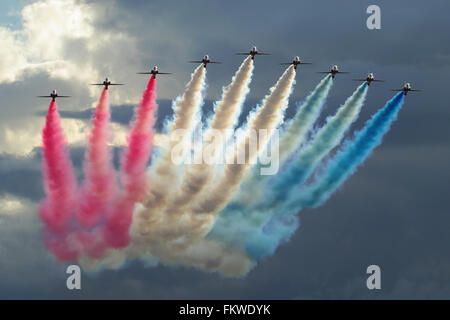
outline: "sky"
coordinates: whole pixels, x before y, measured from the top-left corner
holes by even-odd
[[[53,299],[197,299],[204,298],[227,299],[403,299],[450,298],[450,214],[450,169],[448,75],[450,71],[450,30],[448,26],[449,1],[332,1],[199,1],[78,1],[74,0],[8,1],[0,3],[0,181],[0,298]],[[76,168],[80,173],[91,108],[96,104],[100,90],[86,85],[106,78],[127,84],[111,92],[114,138],[112,142],[118,151],[124,144],[128,122],[147,80],[135,73],[157,65],[161,71],[172,72],[174,76],[158,78],[159,128],[170,111],[171,100],[180,95],[195,66],[185,62],[208,55],[224,64],[208,66],[205,108],[211,107],[243,60],[233,53],[249,50],[253,44],[272,55],[256,57],[254,74],[246,106],[248,110],[262,99],[284,70],[278,63],[290,61],[295,54],[314,64],[298,68],[294,92],[290,98],[290,109],[305,98],[322,77],[316,71],[327,71],[334,63],[353,74],[337,78],[325,108],[324,117],[333,113],[355,89],[354,77],[364,77],[369,71],[388,82],[371,86],[363,111],[352,129],[357,129],[393,95],[388,89],[401,88],[405,80],[425,92],[408,95],[404,108],[380,147],[328,202],[319,208],[305,210],[300,213],[301,225],[291,240],[279,247],[276,253],[262,261],[245,278],[233,279],[191,268],[159,265],[153,268],[134,260],[117,270],[107,270],[97,274],[83,274],[81,291],[69,291],[66,287],[66,265],[58,263],[42,245],[41,224],[37,216],[37,205],[44,195],[42,188],[40,136],[48,101],[34,98],[54,90],[73,97],[59,102],[64,128]],[[382,269],[382,290],[368,290],[366,286],[366,267],[373,263]],[[381,30],[369,30],[366,26],[366,9],[372,3],[381,7]]]

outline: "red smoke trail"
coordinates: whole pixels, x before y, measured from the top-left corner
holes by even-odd
[[[122,174],[121,179],[127,196],[136,201],[141,200],[147,191],[147,185],[146,170],[148,161],[152,150],[154,133],[153,128],[155,120],[155,113],[157,109],[156,98],[156,81],[154,77],[151,77],[145,90],[129,137],[128,146],[123,158],[122,165]]]
[[[157,109],[156,98],[156,81],[154,77],[151,77],[145,90],[130,133],[128,141],[128,147],[124,154],[122,161],[121,180],[124,189],[115,205],[112,213],[107,219],[106,225],[104,231],[104,237],[109,246],[117,248],[127,246],[130,240],[129,231],[131,223],[135,203],[143,198],[147,192],[147,179],[146,172],[147,164],[151,154],[154,134],[153,127],[155,120],[155,113]]]
[[[81,226],[91,228],[103,219],[110,208],[117,190],[116,189],[115,173],[111,163],[112,156],[108,145],[108,141],[110,134],[108,126],[110,117],[108,90],[103,89],[99,102],[96,108],[94,117],[92,121],[93,127],[88,139],[87,151],[84,169],[86,178],[80,193],[80,202],[77,217]]]
[[[49,106],[45,125],[42,132],[43,144],[42,148],[43,152],[43,166],[44,186],[47,197],[41,201],[39,209],[39,214],[45,225],[44,241],[46,246],[50,250],[60,259],[69,259],[76,256],[76,250],[69,248],[64,240],[70,229],[71,221],[75,214],[76,206],[76,195],[77,187],[73,169],[67,150],[67,143],[64,137],[58,112],[56,102],[52,101]]]
[[[88,139],[84,169],[86,177],[79,194],[71,162],[66,149],[67,145],[63,133],[55,101],[50,104],[43,133],[43,160],[44,182],[47,198],[40,203],[40,215],[45,225],[44,240],[46,247],[60,260],[68,261],[75,260],[81,255],[100,258],[108,247],[118,248],[126,246],[130,242],[129,232],[135,203],[145,195],[147,190],[146,168],[151,153],[154,134],[152,129],[155,121],[156,103],[156,81],[152,76],[145,90],[134,120],[128,141],[128,146],[122,158],[121,180],[123,189],[119,190],[111,161],[112,157],[108,144],[109,132],[108,126],[110,118],[108,90],[103,90],[92,121],[93,127]]]

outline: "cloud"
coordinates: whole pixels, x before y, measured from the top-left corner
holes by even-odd
[[[88,83],[97,82],[107,75],[114,75],[114,80],[122,82],[131,69],[136,72],[140,68],[142,55],[138,51],[136,38],[125,31],[122,24],[111,26],[111,21],[119,16],[113,2],[99,4],[73,0],[41,0],[25,5],[18,16],[20,20],[19,28],[0,26],[0,89],[2,98],[0,102],[0,153],[25,156],[41,144],[41,132],[44,120],[33,116],[30,107],[42,109],[45,115],[48,101],[44,99],[37,100],[34,96],[48,93],[53,88],[64,94],[70,94],[72,98],[60,102],[62,110],[86,108],[95,106],[100,92],[97,87],[89,87]],[[89,123],[80,119],[63,119],[63,129],[70,145],[80,145],[85,142]],[[129,83],[126,87],[110,91],[112,104],[119,102],[136,105],[140,98],[141,88]],[[122,146],[126,144],[127,126],[116,123],[111,123],[113,135],[111,145]]]
[[[83,85],[89,96],[94,97],[98,95],[98,90],[91,88],[87,89],[87,84],[100,79],[105,74],[112,71],[113,67],[118,65],[123,56],[134,54],[135,38],[118,30],[103,29],[99,33],[95,23],[102,20],[102,10],[95,5],[75,0],[50,0],[48,1],[39,1],[26,5],[21,12],[21,28],[16,30],[5,27],[0,27],[0,54],[2,58],[0,62],[0,83],[8,83],[24,81],[37,74],[45,74],[50,78],[68,81],[73,85]],[[117,48],[126,48],[120,55],[110,52]],[[114,100],[119,98],[119,90],[112,94]]]
[[[42,71],[47,72],[52,76],[65,78],[69,76],[74,69],[71,70],[72,64],[63,58],[70,56],[65,51],[66,42],[87,39],[93,35],[93,29],[90,22],[93,18],[92,13],[81,4],[77,4],[72,0],[58,1],[53,0],[49,1],[39,1],[24,7],[21,13],[22,24],[23,30],[11,30],[7,28],[0,28],[1,53],[3,58],[0,73],[0,82],[12,82],[22,80],[25,74]],[[84,71],[75,74],[84,75]]]
[[[5,215],[14,215],[24,210],[29,204],[27,200],[17,197],[9,195],[4,195],[0,196],[0,216]]]

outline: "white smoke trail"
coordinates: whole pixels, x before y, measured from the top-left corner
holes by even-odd
[[[251,268],[252,263],[243,249],[232,249],[217,241],[203,238],[211,229],[216,217],[214,213],[227,201],[242,179],[252,158],[256,157],[261,148],[264,148],[269,138],[265,141],[260,139],[259,149],[253,154],[246,155],[246,164],[230,165],[218,185],[221,189],[213,192],[222,192],[223,197],[215,197],[216,202],[211,206],[207,212],[189,206],[177,214],[173,214],[164,210],[153,210],[148,206],[144,211],[146,215],[140,215],[141,219],[135,219],[131,231],[133,242],[128,251],[127,256],[132,257],[147,255],[166,264],[181,264],[195,266],[208,270],[216,270],[231,276],[237,276],[245,274]],[[295,75],[294,67],[290,67],[284,73],[265,100],[249,123],[248,130],[266,129],[270,131],[275,128],[282,120],[284,112],[288,105],[288,99],[293,87]],[[211,189],[209,183],[199,195],[199,204],[204,205],[208,193],[206,188]],[[247,137],[241,141],[239,152],[248,149],[249,138]],[[231,185],[227,176],[229,172],[233,173],[234,177]],[[232,120],[228,125],[232,125],[236,120]]]
[[[252,152],[249,147],[250,138],[251,132],[265,129],[269,132],[277,127],[282,121],[284,112],[288,105],[288,99],[292,91],[293,85],[295,81],[295,69],[291,65],[283,74],[274,87],[270,89],[270,94],[266,97],[262,105],[249,121],[247,132],[246,136],[242,140],[234,157],[233,164],[229,164],[225,167],[225,171],[219,181],[210,182],[209,186],[202,193],[199,200],[193,207],[194,212],[208,215],[215,214],[218,210],[222,209],[243,180],[252,162],[265,147],[270,137],[267,134],[265,137],[259,136],[257,148]],[[237,164],[242,152],[245,153],[245,164]]]
[[[169,128],[169,135],[177,130],[182,129],[186,132],[192,132],[196,124],[197,115],[203,102],[203,93],[205,86],[205,77],[206,71],[202,64],[195,69],[190,81],[186,86],[186,89],[183,95],[176,100],[174,104],[175,112],[175,116],[173,121]],[[166,205],[167,198],[172,189],[174,184],[177,180],[177,172],[176,168],[173,164],[171,156],[171,151],[180,141],[169,140],[169,147],[163,153],[156,163],[154,171],[150,174],[150,183],[151,187],[149,193],[143,202],[147,209],[153,211]]]
[[[190,234],[189,226],[174,231],[160,223],[159,227],[154,229],[155,234],[151,237],[138,235],[137,236],[131,246],[126,249],[127,258],[138,258],[145,261],[152,261],[156,260],[165,265],[181,265],[200,268],[204,270],[213,271],[217,271],[229,277],[238,277],[244,275],[251,269],[254,264],[243,249],[225,247],[222,242],[200,238]],[[170,225],[174,226],[173,220]]]
[[[249,55],[244,61],[236,73],[231,82],[223,91],[222,98],[215,106],[215,112],[205,136],[204,142],[212,141],[213,133],[219,132],[223,136],[237,125],[238,118],[241,112],[242,106],[248,93],[254,67],[253,61]],[[195,164],[185,168],[185,175],[178,193],[171,199],[169,207],[167,210],[171,215],[184,210],[184,206],[195,199],[203,188],[210,180],[215,172],[215,166],[202,161],[200,164]],[[203,143],[202,155],[205,153],[205,147],[209,144]],[[216,148],[221,148],[222,146],[215,145]]]

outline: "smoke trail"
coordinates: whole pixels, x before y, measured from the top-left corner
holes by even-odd
[[[69,259],[76,256],[77,252],[66,245],[64,239],[70,228],[71,221],[75,215],[76,205],[76,195],[77,187],[72,165],[68,154],[66,141],[64,137],[57,108],[56,102],[52,101],[49,106],[45,125],[42,132],[43,144],[43,165],[42,163],[46,199],[42,200],[39,207],[39,214],[45,225],[44,230],[44,242],[47,248],[55,254],[59,259]]]
[[[223,90],[222,99],[214,106],[215,113],[210,125],[210,130],[224,130],[232,128],[236,125],[239,115],[241,112],[242,105],[249,91],[249,85],[251,81],[254,67],[254,63],[251,57],[247,57],[243,62],[231,81],[230,85]]]
[[[156,81],[151,78],[143,95],[130,132],[127,148],[122,156],[120,180],[122,188],[117,185],[107,142],[109,114],[108,92],[103,91],[95,113],[92,132],[89,136],[84,168],[86,179],[78,195],[76,182],[66,147],[55,102],[50,104],[43,133],[43,160],[44,180],[47,197],[40,204],[40,215],[44,223],[44,243],[59,260],[75,260],[90,267],[117,266],[127,258],[148,259],[169,265],[188,265],[234,277],[244,275],[255,265],[257,260],[275,251],[279,244],[289,238],[300,224],[296,212],[303,207],[321,205],[345,181],[379,144],[397,115],[404,99],[403,93],[398,94],[370,119],[363,129],[343,145],[334,157],[326,163],[310,185],[305,183],[326,155],[340,143],[345,133],[358,116],[368,90],[367,84],[361,85],[315,135],[309,144],[304,143],[305,137],[319,115],[332,84],[331,77],[326,77],[307,98],[297,114],[286,126],[280,145],[280,159],[286,164],[285,171],[269,180],[255,175],[246,180],[250,186],[264,190],[261,194],[252,193],[256,200],[247,206],[237,198],[228,203],[247,176],[254,161],[268,145],[270,136],[260,136],[256,149],[251,146],[251,133],[260,129],[273,130],[281,123],[295,80],[295,70],[291,65],[283,74],[260,105],[248,117],[245,134],[240,138],[237,150],[231,153],[233,164],[226,165],[223,172],[217,173],[215,167],[204,164],[188,167],[181,184],[178,175],[181,171],[171,160],[171,151],[175,144],[171,142],[154,167],[149,181],[146,177],[146,169],[152,150],[156,105]],[[206,135],[206,141],[213,130],[227,130],[235,127],[252,76],[253,62],[248,57],[242,64],[217,104]],[[200,65],[194,72],[184,94],[174,102],[175,114],[168,133],[186,128],[190,135],[197,124],[205,82],[205,69]],[[137,209],[133,220],[133,212],[137,201],[143,201],[143,208]]]
[[[187,227],[185,232],[179,232],[185,236],[178,235],[178,240],[171,240],[171,234],[181,230],[170,230],[163,225],[155,230],[156,235],[151,238],[151,242],[148,238],[143,239],[133,238],[133,242],[127,249],[127,255],[131,258],[139,258],[144,261],[154,264],[156,259],[160,263],[166,265],[181,265],[200,268],[204,270],[213,271],[217,271],[228,277],[238,277],[246,274],[251,268],[253,264],[243,249],[235,249],[231,250],[219,242],[212,240],[193,238]],[[145,243],[138,243],[141,239]]]
[[[45,183],[60,193],[52,192],[41,206],[41,214],[47,221],[50,210],[57,205],[57,213],[64,217],[65,228],[62,233],[57,230],[49,230],[46,234],[46,244],[59,260],[70,260],[83,259],[89,257],[97,259],[104,258],[105,250],[111,247],[116,248],[126,246],[129,241],[129,229],[135,202],[144,196],[147,190],[146,167],[151,153],[153,136],[152,128],[154,123],[156,108],[156,79],[151,78],[141,100],[130,134],[127,148],[122,160],[121,180],[123,188],[119,193],[116,183],[115,174],[111,164],[111,154],[107,143],[109,136],[108,124],[110,117],[108,92],[105,88],[102,93],[92,121],[93,128],[89,136],[85,164],[86,179],[78,198],[76,198],[76,185],[67,155],[61,154],[65,145],[55,104],[50,105],[46,126],[43,131],[44,145],[44,172],[53,173],[58,180],[45,179]],[[70,214],[75,215],[78,219],[70,221]],[[70,202],[65,199],[69,197]]]
[[[363,129],[355,134],[353,139],[346,142],[339,152],[326,164],[324,172],[316,178],[313,184],[307,187],[301,192],[300,196],[293,197],[292,202],[288,207],[315,207],[323,204],[346,179],[355,172],[357,167],[368,158],[374,149],[381,144],[383,137],[389,130],[391,125],[397,118],[398,113],[402,106],[404,101],[404,93],[400,92],[385,104],[386,105],[380,110],[368,121]]]
[[[286,126],[279,143],[279,156],[280,166],[281,168],[288,159],[305,141],[306,136],[319,116],[327,98],[333,82],[331,76],[327,75],[308,96],[302,104],[293,119],[288,122]],[[252,171],[250,177],[246,179],[237,196],[231,204],[233,206],[241,205],[243,210],[245,205],[246,206],[255,202],[259,199],[264,189],[264,185],[271,176],[269,175],[261,175],[260,172],[261,165],[259,163]]]
[[[245,98],[249,91],[249,85],[251,80],[254,67],[253,61],[249,55],[244,61],[232,79],[231,83],[223,91],[222,98],[215,106],[215,113],[205,136],[204,142],[211,140],[213,132],[220,131],[225,137],[225,130],[233,129],[236,125]],[[203,162],[200,164],[191,166],[186,168],[185,175],[182,181],[181,189],[171,201],[170,206],[167,211],[171,213],[180,212],[188,202],[194,201],[196,197],[207,183],[209,182],[215,172],[215,166],[207,164]],[[203,144],[202,154],[204,154],[206,144]],[[222,146],[214,146],[219,148]]]
[[[86,178],[83,184],[80,192],[79,207],[77,214],[77,221],[84,227],[91,228],[102,220],[110,208],[117,191],[115,177],[115,173],[111,163],[112,156],[107,143],[110,136],[108,125],[110,117],[108,89],[103,90],[92,120],[93,128],[88,138],[88,143],[84,168]]]
[[[205,86],[205,77],[206,71],[202,64],[195,69],[190,81],[186,86],[185,93],[174,102],[175,113],[175,117],[169,129],[169,133],[182,129],[191,134],[196,122],[197,115],[203,102],[203,93]],[[171,140],[168,148],[156,164],[152,179],[152,187],[143,204],[152,211],[165,205],[169,194],[177,180],[177,173],[176,168],[172,162],[171,155],[171,151],[180,141]]]
[[[402,106],[404,101],[404,93],[400,92],[390,100],[366,123],[364,128],[355,134],[353,139],[347,140],[333,158],[329,160],[325,166],[323,173],[316,177],[312,184],[306,186],[292,194],[281,210],[279,215],[275,215],[273,218],[264,228],[254,232],[247,242],[247,249],[251,252],[253,256],[263,257],[274,252],[279,243],[288,239],[298,227],[299,223],[296,213],[304,207],[315,207],[324,203],[343,183],[349,176],[355,172],[357,167],[368,158],[374,149],[381,144],[383,137],[389,130],[391,125],[397,118],[398,113]]]
[[[339,109],[335,115],[327,120],[327,122],[318,132],[311,143],[303,149],[300,153],[286,169],[279,176],[275,177],[269,192],[270,196],[265,203],[269,202],[274,203],[285,200],[293,189],[293,186],[303,184],[310,175],[320,160],[330,151],[339,144],[348,128],[357,118],[364,103],[368,89],[367,82],[361,84]]]
[[[312,93],[308,95],[305,101],[301,106],[298,113],[296,115],[288,124],[280,142],[280,162],[284,163],[289,156],[301,145],[303,144],[307,133],[308,133],[319,116],[327,98],[333,82],[331,76],[327,75],[316,87]]]
[[[155,121],[155,114],[157,110],[156,97],[156,79],[151,77],[145,90],[139,108],[136,113],[136,117],[128,140],[128,147],[124,155],[122,162],[122,181],[125,191],[129,198],[136,202],[142,199],[148,190],[148,186],[146,176],[146,170],[148,161],[152,150],[154,133],[153,128]]]
[[[225,274],[232,275],[241,275],[246,273],[252,264],[243,250],[231,250],[219,242],[203,238],[215,221],[215,210],[226,202],[238,184],[250,162],[252,157],[256,157],[258,150],[254,154],[246,155],[246,164],[231,166],[228,170],[236,175],[232,185],[228,182],[226,173],[218,183],[223,190],[214,190],[209,194],[214,196],[221,192],[222,197],[215,196],[216,202],[207,208],[208,212],[190,207],[183,211],[181,215],[174,215],[167,212],[150,208],[145,212],[150,212],[142,219],[135,219],[132,227],[133,241],[129,255],[134,256],[150,255],[165,264],[184,264],[196,266],[209,270],[218,270]],[[262,106],[258,111],[255,117],[250,121],[249,130],[262,128],[273,129],[282,120],[283,112],[288,104],[288,98],[292,90],[295,76],[295,69],[291,66],[285,72],[266,98]],[[239,152],[248,149],[249,138],[247,136],[241,143]],[[212,188],[209,186],[202,191],[200,204],[204,203],[208,197],[205,192]],[[260,139],[259,147],[264,148],[266,141]],[[237,166],[241,167],[236,170]]]
[[[297,186],[302,185],[312,173],[322,158],[330,151],[339,144],[351,124],[357,119],[367,94],[368,87],[366,83],[360,85],[339,109],[335,115],[327,119],[327,123],[319,130],[311,142],[305,146],[278,176],[273,177],[264,189],[263,193],[254,204],[245,207],[238,203],[230,203],[226,209],[222,211],[210,237],[237,244],[245,244],[250,239],[255,237],[267,223],[273,215],[277,215],[277,208],[281,206]]]
[[[211,183],[209,188],[203,192],[203,197],[193,209],[197,213],[210,214],[215,213],[223,207],[237,188],[245,176],[249,167],[253,160],[266,145],[270,137],[260,135],[258,141],[258,145],[255,152],[251,152],[249,145],[251,132],[265,129],[270,132],[281,122],[284,112],[288,105],[288,99],[293,87],[295,76],[295,69],[291,65],[283,74],[264,101],[263,104],[254,116],[250,119],[247,133],[234,155],[233,164],[229,164],[225,167],[225,171],[220,180],[216,182]],[[238,159],[242,158],[242,153],[244,153],[245,160],[244,164],[238,164]]]
[[[136,112],[136,117],[129,136],[128,146],[125,152],[122,160],[121,181],[124,189],[118,197],[113,212],[107,217],[104,230],[104,237],[109,246],[116,248],[127,246],[130,240],[129,230],[132,220],[132,216],[135,203],[144,197],[147,191],[146,167],[149,160],[153,144],[153,140],[154,134],[153,127],[155,120],[155,112],[157,111],[156,96],[156,79],[151,77],[145,90],[139,107]]]

